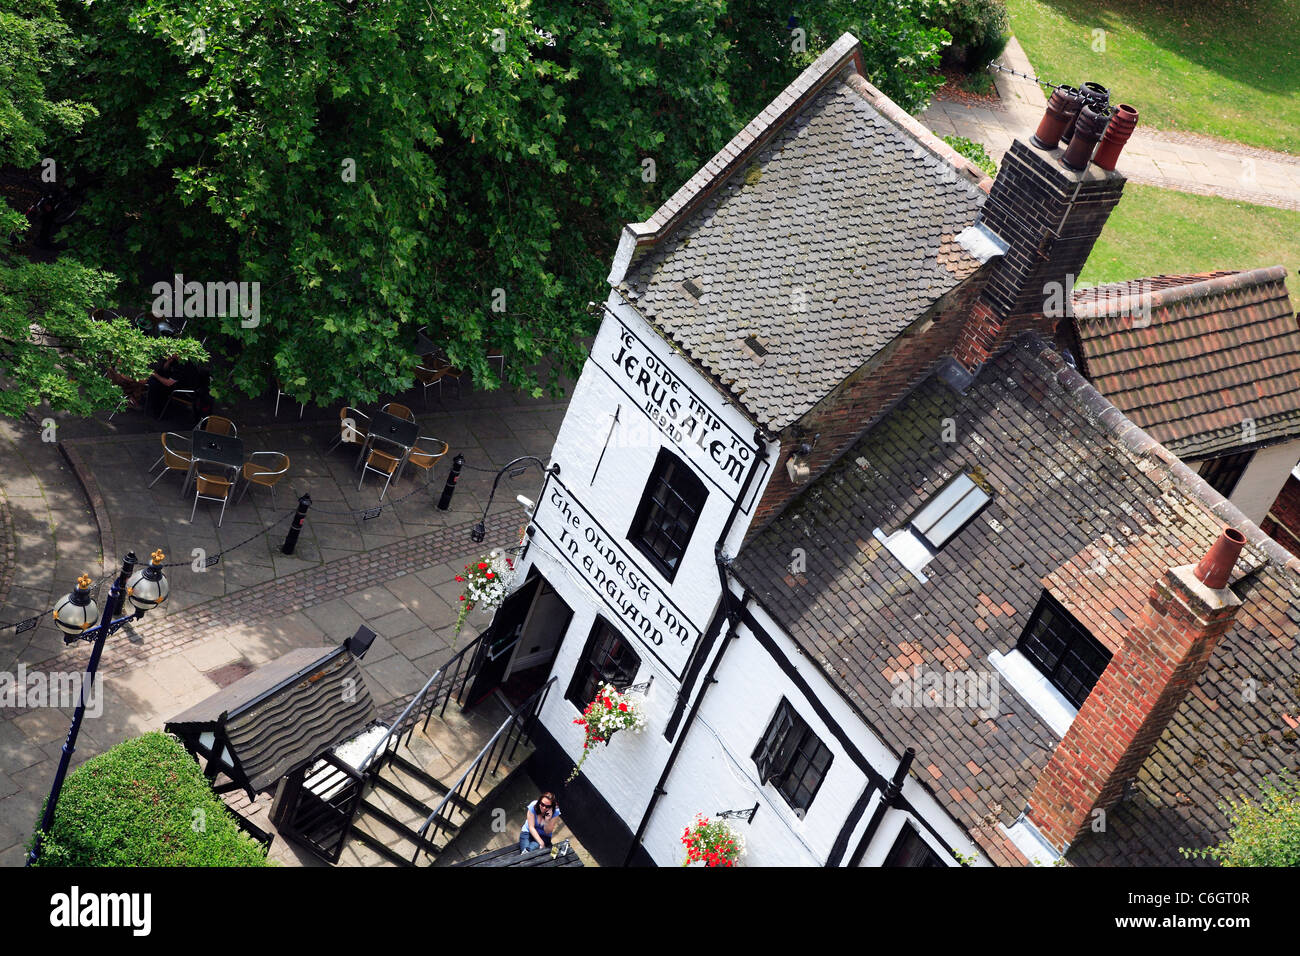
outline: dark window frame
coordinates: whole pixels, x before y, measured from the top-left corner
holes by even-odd
[[[1016,648],[1076,709],[1080,708],[1113,658],[1113,653],[1070,614],[1054,597],[1045,591],[1016,643]],[[1050,646],[1044,638],[1050,638],[1058,647]]]
[[[592,702],[601,682],[608,682],[620,691],[633,684],[643,662],[634,642],[602,616],[597,615],[583,648],[581,656],[570,680],[565,696],[581,713]],[[629,668],[626,662],[628,655],[635,665]],[[588,684],[594,685],[590,693],[586,691]],[[595,659],[598,653],[603,660],[598,663]]]
[[[671,584],[680,567],[708,498],[708,490],[704,482],[684,460],[665,447],[661,447],[645,487],[626,538],[650,561],[653,567]],[[689,524],[680,519],[689,511]]]
[[[1225,498],[1230,498],[1253,460],[1255,449],[1212,458],[1199,463],[1198,474],[1211,487]]]
[[[784,695],[751,756],[757,766],[761,785],[771,784],[795,811],[805,813],[811,806],[833,763],[834,754],[799,714]]]
[[[884,867],[948,867],[943,859],[924,839],[916,828],[909,822],[905,822],[881,866]]]

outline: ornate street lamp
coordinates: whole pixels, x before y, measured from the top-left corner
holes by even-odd
[[[27,860],[29,866],[38,859],[42,840],[52,825],[56,806],[76,743],[86,706],[86,698],[93,683],[106,638],[132,621],[142,618],[147,611],[164,603],[169,593],[169,584],[162,570],[163,551],[155,550],[147,567],[136,569],[137,558],[134,552],[127,552],[118,576],[111,587],[98,626],[94,623],[99,608],[90,593],[91,579],[84,574],[78,578],[75,589],[56,604],[53,615],[56,624],[64,633],[65,645],[79,640],[92,641],[94,645],[80,691],[80,698],[63,749],[53,786],[45,808],[43,818]],[[119,617],[129,596],[134,612]]]
[[[527,463],[534,463],[546,473],[556,475],[560,474],[560,468],[558,464],[552,464],[549,469],[541,459],[534,456],[520,456],[501,468],[496,474],[491,491],[480,521],[470,531],[471,540],[477,543],[484,541],[486,534],[485,523],[499,482],[502,476],[509,471],[512,477],[517,477],[525,472]],[[521,463],[525,463],[525,466],[517,467]]]

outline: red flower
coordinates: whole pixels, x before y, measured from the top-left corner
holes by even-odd
[[[629,709],[627,703],[620,703],[619,708],[620,712],[627,712]]]
[[[466,597],[463,595],[461,595],[459,599],[461,602],[466,601]]]
[[[486,563],[480,562],[477,566],[479,570],[486,570],[488,566]]]
[[[491,579],[495,577],[494,576],[493,572],[488,571],[485,575],[486,580],[487,579]]]
[[[466,579],[462,576],[458,575],[454,578],[458,582],[464,582],[465,580]]]

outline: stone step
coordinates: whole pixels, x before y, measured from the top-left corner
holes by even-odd
[[[416,821],[395,816],[379,805],[367,801],[361,808],[353,822],[353,827],[394,852],[400,858],[410,861],[418,844],[427,851],[441,849],[441,843],[420,840],[416,835],[419,826],[423,824],[423,819]]]
[[[398,839],[394,833],[363,813],[354,820],[349,833],[349,840],[340,861],[350,852],[356,862],[351,865],[402,867],[414,865],[411,860],[415,845]]]

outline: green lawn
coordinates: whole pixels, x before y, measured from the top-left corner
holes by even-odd
[[[1137,106],[1142,124],[1215,136],[1255,146],[1300,154],[1300,0],[1156,0],[1152,2],[1087,0],[1005,0],[1014,31],[1040,78],[1075,85],[1093,79],[1112,90],[1112,99]],[[1104,51],[1093,50],[1099,35],[1094,30],[1104,30]]]
[[[1287,283],[1294,306],[1300,303],[1300,283],[1295,276],[1300,267],[1300,213],[1212,197],[1207,197],[1129,183],[1088,260],[1079,281],[1096,284],[1163,274],[1193,273],[1221,269],[1251,269],[1282,264],[1288,271]]]

